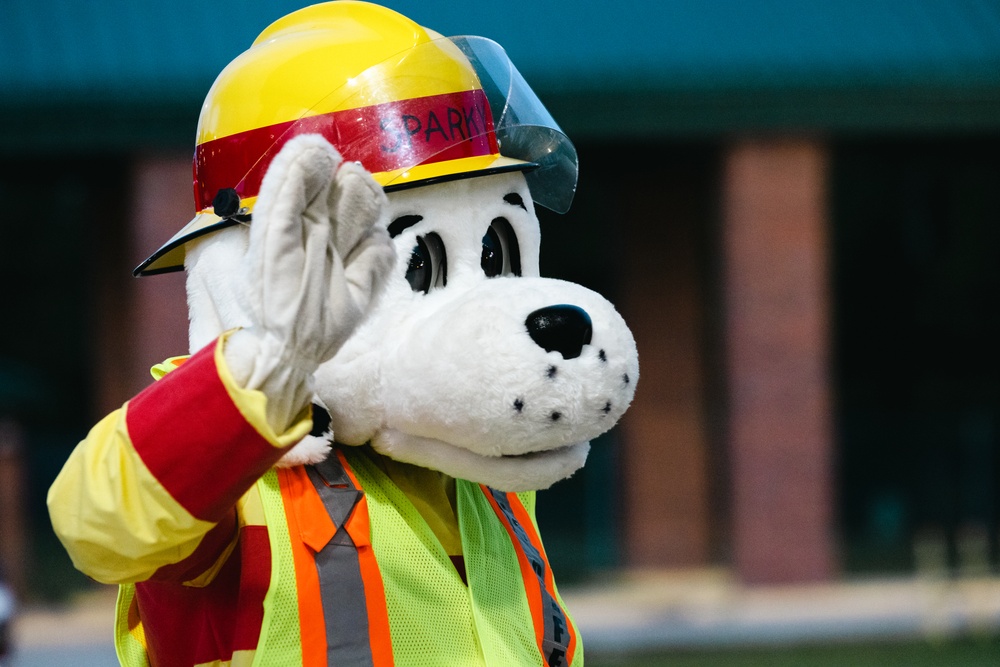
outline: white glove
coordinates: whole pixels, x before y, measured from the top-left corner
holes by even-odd
[[[267,398],[267,421],[277,432],[284,431],[311,401],[311,377],[319,365],[333,356],[354,331],[384,286],[395,259],[392,243],[386,231],[387,201],[382,189],[359,164],[344,162],[334,147],[319,135],[301,135],[290,140],[273,160],[263,180],[253,215],[243,277],[245,306],[252,324],[232,334],[223,352],[236,381],[246,388],[261,390]]]

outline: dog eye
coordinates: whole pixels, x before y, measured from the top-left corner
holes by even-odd
[[[519,276],[521,272],[518,242],[515,234],[509,222],[504,218],[500,217],[493,220],[482,240],[481,266],[486,276],[490,277],[513,274]]]
[[[446,283],[446,259],[444,246],[439,236],[433,232],[424,236],[417,236],[417,243],[412,250],[405,276],[413,291],[426,293],[433,287],[443,287]]]
[[[504,257],[502,240],[492,225],[482,239],[482,246],[481,265],[484,272],[487,277],[494,277],[502,274],[504,265]]]

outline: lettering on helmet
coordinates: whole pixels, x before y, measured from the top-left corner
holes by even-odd
[[[458,143],[469,140],[491,133],[492,125],[484,97],[480,97],[460,106],[446,105],[417,110],[410,105],[386,105],[391,114],[380,118],[379,127],[382,132],[381,152],[393,154],[401,152],[421,155],[446,149]]]

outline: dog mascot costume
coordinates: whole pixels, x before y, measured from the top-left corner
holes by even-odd
[[[566,210],[576,185],[576,152],[496,43],[477,37],[445,38],[388,9],[361,2],[338,1],[306,7],[275,22],[219,75],[203,106],[194,161],[196,217],[135,272],[187,271],[191,355],[153,368],[158,381],[97,424],[73,453],[48,494],[52,523],[77,567],[97,581],[120,584],[116,637],[119,659],[127,666],[271,665],[581,665],[583,646],[557,591],[534,517],[535,493],[583,466],[591,439],[612,427],[630,404],[638,374],[637,350],[628,327],[607,300],[580,285],[539,277],[539,226],[533,204]]]

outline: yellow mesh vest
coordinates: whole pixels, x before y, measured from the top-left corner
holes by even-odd
[[[147,658],[145,636],[140,623],[130,630],[129,611],[135,595],[135,586],[131,584],[121,584],[119,588],[117,603],[115,625],[115,641],[116,651],[120,664],[125,667],[148,667],[149,663]]]
[[[288,526],[276,471],[272,469],[257,482],[265,516],[271,550],[272,567],[271,582],[264,601],[264,614],[260,637],[253,665],[262,667],[272,665],[297,665],[302,663],[302,654],[299,623],[297,589],[293,557]]]
[[[442,545],[412,503],[361,449],[345,448],[346,457],[366,494],[374,548],[384,585],[396,667],[437,667],[441,665],[501,667],[542,664],[515,549],[478,485],[456,479],[459,521],[469,586],[464,585]],[[302,664],[294,565],[277,476],[272,469],[257,484],[269,532],[272,555],[272,576],[254,665],[295,665]],[[127,667],[149,667],[141,625],[129,631],[128,612],[135,586],[121,586],[116,623],[116,646],[120,662]],[[533,515],[534,493],[518,495]],[[583,666],[583,646],[578,643],[572,665]]]
[[[466,588],[442,546],[415,507],[363,451],[345,447],[347,458],[367,496],[373,546],[384,583],[392,643],[397,667],[540,665],[541,658],[514,548],[478,485],[460,480],[456,481],[460,528],[469,584]]]

